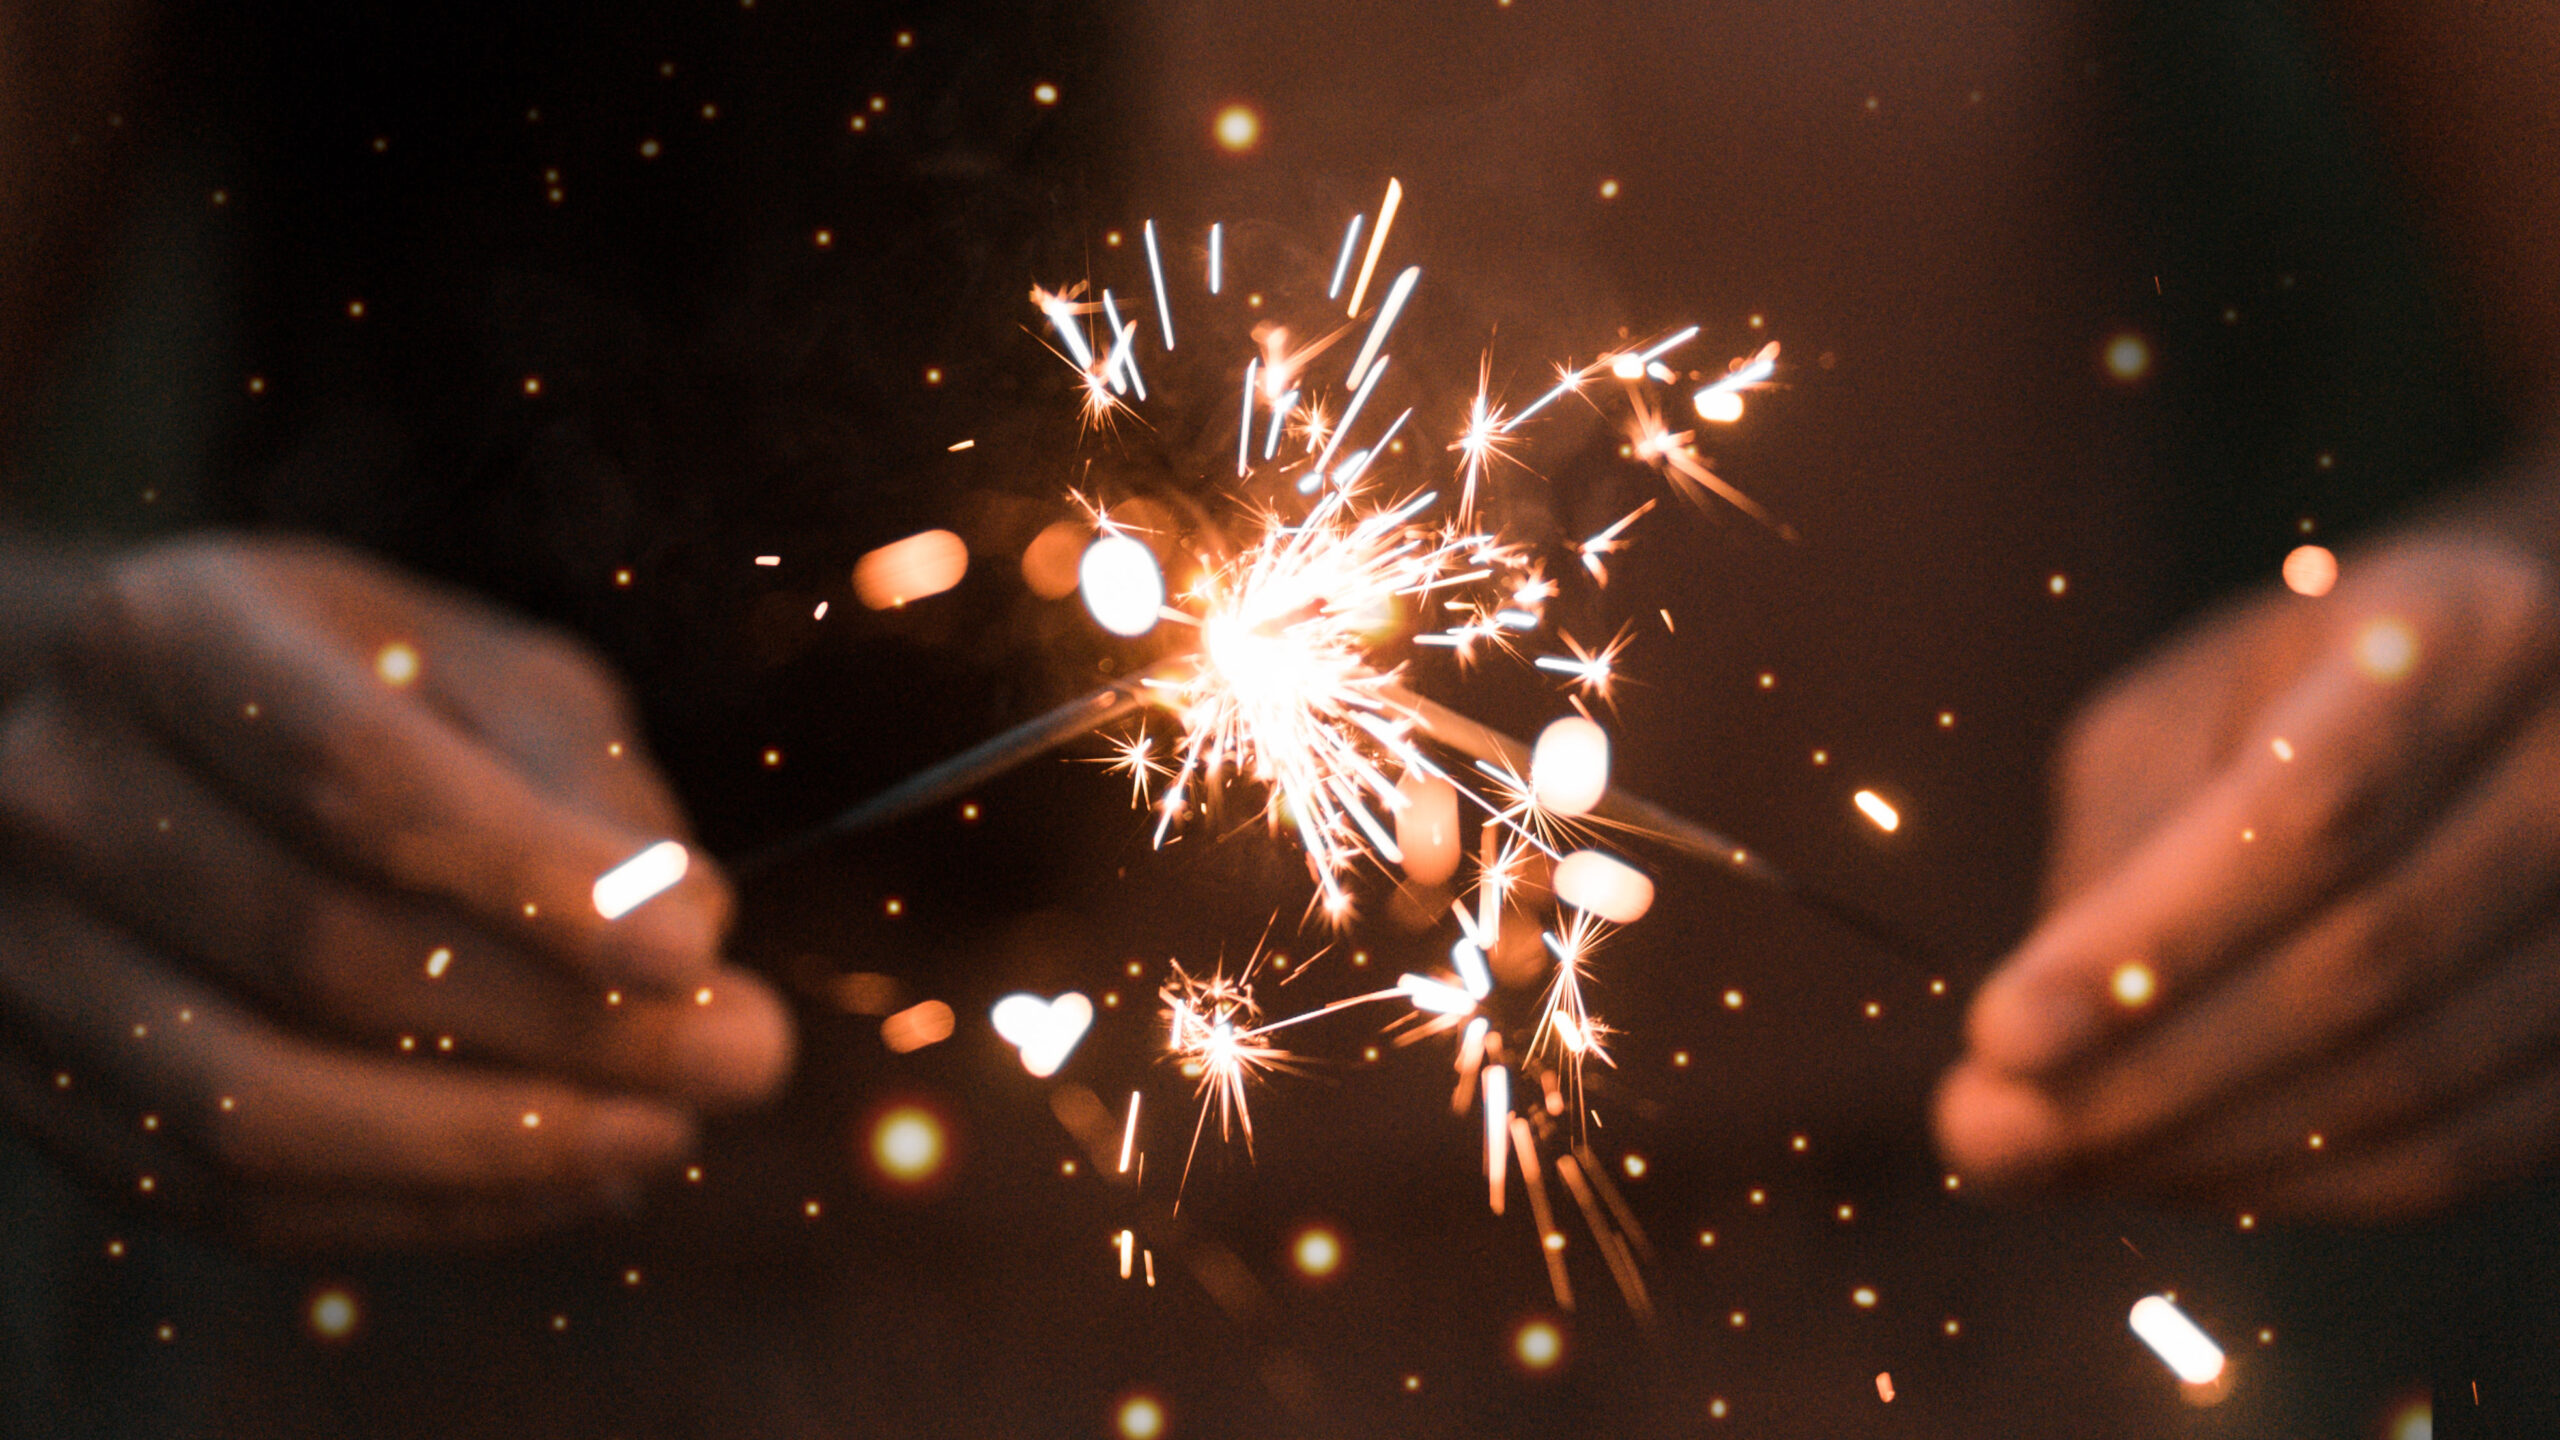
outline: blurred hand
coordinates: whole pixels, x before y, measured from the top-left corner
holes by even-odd
[[[732,897],[703,856],[677,887],[608,924],[590,898],[597,876],[684,825],[606,671],[565,639],[326,546],[217,538],[148,549],[107,568],[52,663],[0,714],[0,1111],[100,1188],[273,1245],[392,1244],[501,1240],[615,1207],[688,1154],[699,1114],[763,1098],[787,1071],[792,1041],[785,1011],[764,984],[718,961]]]
[[[2384,1220],[2420,1215],[2531,1171],[2560,1153],[2560,671],[2560,594],[2544,560],[2484,530],[2445,528],[2415,534],[2348,565],[2335,591],[2318,600],[2277,592],[2212,621],[2117,684],[2083,715],[2063,750],[2049,914],[1973,1001],[1967,1057],[1942,1082],[1936,1122],[1945,1159],[1967,1182],[2014,1189],[2093,1188],[2309,1219]]]

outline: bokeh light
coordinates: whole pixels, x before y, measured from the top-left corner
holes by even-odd
[[[908,1054],[948,1039],[955,1029],[955,1017],[950,1005],[940,1000],[926,1000],[891,1014],[882,1021],[881,1032],[884,1045],[894,1053]]]
[[[1568,904],[1616,924],[1631,924],[1648,912],[1656,892],[1651,878],[1616,857],[1600,851],[1584,850],[1567,854],[1555,867],[1553,883],[1557,897]]]
[[[1565,1351],[1564,1336],[1556,1323],[1545,1319],[1533,1319],[1520,1324],[1512,1335],[1511,1356],[1521,1368],[1528,1373],[1541,1374],[1553,1371],[1563,1360]]]
[[[894,1194],[920,1195],[937,1189],[949,1178],[955,1147],[953,1129],[939,1106],[918,1098],[903,1098],[884,1103],[870,1113],[859,1130],[860,1153],[865,1171],[877,1184]]]
[[[2355,642],[2355,659],[2359,670],[2369,678],[2381,682],[2390,683],[2405,679],[2415,667],[2419,650],[2417,637],[2407,624],[2395,618],[2386,616],[2369,621],[2358,632]]]
[[[1726,424],[1735,423],[1742,418],[1745,408],[1744,397],[1736,390],[1711,388],[1697,391],[1692,402],[1699,417],[1713,423]]]
[[[2138,1008],[2149,1003],[2156,993],[2156,975],[2150,967],[2139,962],[2128,962],[2115,969],[2110,980],[2110,991],[2117,1003],[2127,1008]]]
[[[1897,831],[1902,820],[1896,807],[1872,790],[1861,789],[1852,796],[1853,803],[1878,829],[1890,834]]]
[[[326,1343],[342,1343],[352,1338],[361,1323],[361,1308],[354,1294],[344,1286],[332,1284],[321,1287],[311,1294],[307,1307],[307,1323],[314,1337]]]
[[[1256,148],[1261,138],[1262,122],[1258,112],[1244,103],[1234,103],[1222,108],[1215,118],[1213,130],[1218,146],[1231,153],[1241,154]]]
[[[378,651],[375,661],[376,674],[387,684],[396,688],[405,687],[417,678],[420,668],[419,655],[415,648],[406,642],[395,641],[385,645]]]
[[[1156,1440],[1167,1432],[1167,1415],[1163,1402],[1154,1395],[1142,1392],[1125,1396],[1118,1405],[1115,1416],[1115,1426],[1118,1434],[1125,1440]]]
[[[876,610],[891,609],[947,591],[959,583],[967,571],[968,553],[964,540],[950,530],[934,529],[911,535],[868,552],[857,561],[852,576],[856,596],[866,607]]]
[[[2333,552],[2320,545],[2304,544],[2286,554],[2281,570],[2283,581],[2293,593],[2314,598],[2326,595],[2335,585],[2339,572],[2338,562]]]
[[[1020,565],[1027,586],[1043,600],[1062,599],[1078,590],[1078,563],[1091,536],[1088,526],[1074,520],[1059,520],[1042,529],[1026,547]]]
[[[1443,883],[1455,874],[1462,854],[1458,795],[1452,782],[1416,769],[1408,773],[1397,787],[1406,804],[1394,815],[1395,836],[1406,878],[1415,886],[1427,887]]]
[[[2137,383],[2148,376],[2153,366],[2153,352],[2149,341],[2142,335],[2128,331],[2112,336],[2104,349],[2104,366],[2109,375],[2117,381],[2127,384]]]
[[[2199,1327],[2165,1296],[2151,1295],[2136,1302],[2129,1315],[2130,1327],[2186,1385],[2207,1386],[2221,1376],[2225,1362],[2224,1351]]]
[[[1328,1224],[1312,1223],[1300,1228],[1289,1245],[1289,1258],[1292,1269],[1303,1279],[1314,1282],[1329,1280],[1339,1272],[1345,1260],[1345,1248],[1340,1234]]]
[[[1079,587],[1086,606],[1098,624],[1115,635],[1134,637],[1146,634],[1156,626],[1165,596],[1162,572],[1153,553],[1141,541],[1124,534],[1110,534],[1095,540],[1083,553],[1078,569]]]
[[[1606,732],[1592,720],[1576,715],[1555,720],[1542,731],[1534,747],[1530,777],[1537,804],[1555,814],[1570,816],[1586,814],[1598,804],[1607,788],[1610,770],[1610,744]]]

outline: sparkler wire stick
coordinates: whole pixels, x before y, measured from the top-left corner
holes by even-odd
[[[1843,899],[1802,883],[1744,845],[1703,824],[1612,784],[1590,814],[1712,869],[1740,877],[1830,919],[1891,954],[1914,961],[1932,962],[1932,952],[1898,927]],[[1454,751],[1526,775],[1532,767],[1533,748],[1446,706],[1391,683],[1380,689],[1381,698],[1412,715],[1421,731]]]
[[[1177,655],[1076,698],[916,774],[819,824],[729,862],[732,873],[750,879],[835,839],[880,829],[946,803],[1023,764],[1145,709],[1160,698],[1160,687],[1195,663],[1189,655]],[[1921,964],[1937,964],[1933,951],[1893,924],[1836,895],[1805,884],[1738,842],[1712,828],[1612,784],[1590,815],[1712,870],[1740,878],[1837,923],[1890,955]],[[1391,682],[1377,691],[1381,700],[1411,716],[1422,734],[1458,753],[1527,775],[1532,767],[1532,746]]]
[[[731,870],[743,878],[762,874],[833,839],[878,829],[950,801],[996,776],[1146,708],[1151,701],[1149,684],[1179,671],[1189,660],[1180,658],[1145,669],[1068,702],[913,775],[828,820],[729,862]]]

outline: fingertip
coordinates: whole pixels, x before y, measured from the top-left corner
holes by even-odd
[[[1933,1103],[1933,1124],[1941,1156],[1953,1171],[1989,1189],[2014,1189],[2033,1185],[2047,1173],[2062,1141],[2063,1128],[2059,1110],[2036,1088],[1996,1074],[1971,1060],[1950,1070],[1940,1083]]]
[[[725,884],[688,880],[613,919],[603,920],[602,957],[610,980],[669,990],[701,984],[717,971],[731,907]]]
[[[716,1110],[742,1108],[770,1098],[789,1076],[796,1053],[796,1035],[790,1012],[772,989],[745,972],[730,970],[704,989],[709,998],[674,1040],[674,1065],[687,1096]]]
[[[602,1098],[583,1107],[574,1141],[574,1153],[600,1187],[668,1170],[691,1155],[696,1141],[696,1126],[690,1114],[663,1104],[630,1098]],[[527,1112],[527,1128],[538,1128],[539,1112]]]
[[[594,946],[608,981],[664,989],[699,986],[719,967],[720,949],[735,911],[734,887],[713,859],[680,840],[628,840],[610,852],[621,858],[592,877],[584,921],[602,927]]]
[[[2017,1075],[2040,1075],[2059,1069],[2091,1041],[2098,1019],[2081,991],[2083,984],[2070,966],[2021,957],[1996,973],[1977,993],[1967,1015],[1967,1037],[1972,1057],[1993,1069]]]

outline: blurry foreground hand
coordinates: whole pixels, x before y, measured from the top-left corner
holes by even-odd
[[[671,891],[608,924],[590,899],[597,876],[684,825],[606,671],[566,639],[320,545],[217,539],[144,550],[105,570],[53,663],[0,717],[0,1112],[98,1188],[271,1245],[467,1243],[505,1239],[614,1208],[687,1156],[699,1114],[765,1097],[788,1070],[792,1039],[785,1012],[766,986],[718,959],[731,893],[704,859]]]
[[[2062,754],[2049,913],[1973,1002],[1969,1053],[1941,1085],[1936,1122],[1946,1160],[1968,1182],[2015,1190],[2089,1188],[2326,1220],[2386,1220],[2425,1214],[2560,1156],[2560,599],[2543,561],[2483,530],[2443,528],[2414,534],[2349,564],[2335,590],[2319,600],[2278,592],[2214,619],[2119,682],[2081,717]]]

